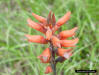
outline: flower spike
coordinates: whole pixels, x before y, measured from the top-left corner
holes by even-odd
[[[45,44],[47,44],[48,43],[44,37],[39,35],[25,35],[28,39],[28,41],[36,43]]]
[[[36,13],[32,13],[32,14],[39,22],[44,23],[46,22],[46,18],[43,17],[35,14]]]
[[[28,25],[36,30],[40,31],[40,32],[44,33],[44,37],[40,35],[24,35],[27,37],[28,41],[36,43],[45,44],[50,44],[50,46],[43,51],[42,54],[41,54],[37,57],[40,59],[41,63],[45,63],[50,64],[50,65],[46,67],[45,74],[47,74],[53,72],[53,75],[57,75],[56,69],[56,65],[59,61],[61,63],[63,62],[72,56],[72,49],[64,49],[61,47],[76,47],[74,46],[78,43],[79,39],[77,38],[69,40],[67,39],[70,37],[76,36],[75,35],[76,31],[78,28],[76,27],[72,29],[63,31],[58,34],[55,33],[56,29],[57,30],[70,19],[71,12],[68,12],[56,22],[56,19],[54,13],[52,15],[52,12],[50,11],[47,18],[45,18],[41,16],[37,15],[34,13],[31,14],[40,22],[38,23],[37,23],[33,21],[30,19],[27,20],[28,24]],[[57,55],[57,59],[56,57]]]

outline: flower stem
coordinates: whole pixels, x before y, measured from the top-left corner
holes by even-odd
[[[50,41],[50,45],[49,49],[50,47],[51,57],[51,63],[50,61],[53,72],[53,75],[56,75],[56,65],[55,58],[55,54],[54,47]]]

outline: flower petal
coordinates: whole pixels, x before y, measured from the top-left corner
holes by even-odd
[[[72,40],[61,40],[60,42],[62,47],[73,47],[78,43],[79,39],[77,38],[76,38]]]
[[[75,31],[79,28],[77,27],[74,28],[70,30],[66,30],[59,33],[59,38],[63,40],[64,39],[69,38],[67,37],[71,37],[75,35]]]
[[[42,53],[40,56],[37,57],[41,60],[42,63],[49,63],[51,55],[50,52],[49,48],[46,48]]]
[[[39,35],[25,35],[28,39],[28,41],[36,43],[45,44],[47,44],[48,43],[44,37]]]
[[[32,14],[38,21],[42,23],[46,22],[46,18],[43,17],[35,14],[36,13],[32,13]]]
[[[45,27],[43,27],[39,24],[35,22],[30,19],[27,20],[29,26],[43,33],[44,33],[47,31],[43,28]]]

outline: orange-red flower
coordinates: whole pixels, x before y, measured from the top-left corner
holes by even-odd
[[[60,42],[62,47],[75,47],[76,43],[77,44],[79,40],[80,39],[76,38],[72,40],[61,40]]]
[[[25,35],[28,39],[28,41],[36,43],[45,44],[47,44],[48,43],[44,37],[39,35]]]
[[[46,22],[46,18],[43,17],[35,14],[36,13],[32,13],[32,14],[38,21],[42,23]]]
[[[59,33],[59,37],[62,41],[63,40],[67,38],[71,37],[75,35],[75,31],[77,30],[77,27],[74,28],[70,30],[66,30]]]
[[[47,74],[53,72],[51,66],[50,65],[46,67],[45,74]]]
[[[50,61],[51,54],[49,48],[46,48],[42,53],[40,56],[37,57],[41,60],[42,63],[49,63]]]
[[[70,18],[71,12],[70,11],[66,13],[63,17],[58,20],[54,28],[53,27],[53,32],[57,31],[56,30],[60,28],[60,26],[67,22]]]
[[[71,50],[73,49],[68,49],[58,48],[57,55],[60,56],[64,57],[66,59],[70,58],[70,57],[72,54]]]
[[[70,11],[68,12],[61,18],[57,21],[56,25],[59,26],[60,26],[67,22],[70,18],[71,12]]]
[[[45,33],[46,29],[39,24],[35,22],[30,19],[27,20],[29,26],[43,33]]]

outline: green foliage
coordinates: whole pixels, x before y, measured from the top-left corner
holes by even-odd
[[[86,70],[92,69],[96,69],[99,73],[99,24],[99,0],[0,0],[0,75],[44,75],[44,72],[46,64],[42,64],[37,58],[37,56],[48,46],[32,43],[28,43],[25,39],[24,34],[41,34],[41,33],[27,26],[27,18],[31,18],[36,21],[33,17],[32,14],[32,12],[42,16],[47,17],[48,13],[50,10],[54,12],[57,20],[62,16],[68,11],[71,11],[72,13],[71,18],[66,25],[64,25],[60,28],[63,30],[72,28],[78,25],[79,29],[77,32],[77,37],[79,37],[79,42],[77,46],[74,50],[74,53],[72,57],[68,60],[67,60],[63,63],[58,63],[57,68],[58,75],[60,75],[61,70],[65,69],[64,70],[65,75],[83,75],[85,74],[75,73],[75,69],[88,69]],[[94,74],[89,74],[92,75]]]

